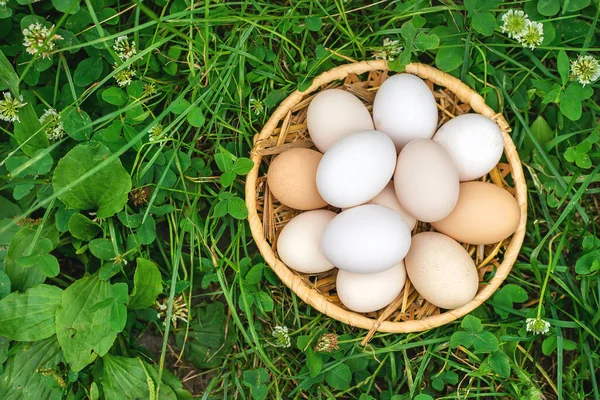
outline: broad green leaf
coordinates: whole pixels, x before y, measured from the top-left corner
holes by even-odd
[[[36,152],[49,146],[49,142],[47,137],[42,128],[38,118],[31,104],[29,103],[18,111],[20,120],[14,122],[14,133],[19,145],[22,145],[21,149],[27,156],[34,156]]]
[[[510,364],[509,358],[502,350],[497,350],[492,353],[488,358],[489,364],[493,371],[502,377],[507,378],[510,376],[511,369]]]
[[[202,111],[199,107],[193,107],[187,115],[187,118],[186,116],[188,122],[191,126],[199,128],[203,126],[205,122],[205,117]]]
[[[136,268],[134,276],[134,287],[129,299],[129,309],[141,309],[149,307],[153,305],[158,295],[162,293],[162,279],[161,274],[157,266],[152,261],[141,258],[136,259]]]
[[[257,284],[261,281],[263,274],[264,265],[261,263],[253,266],[248,272],[245,277],[245,281],[249,284],[253,284],[251,285]]]
[[[554,131],[547,122],[542,115],[539,115],[530,127],[530,130],[534,137],[542,146],[554,138]],[[524,141],[523,148],[529,151],[533,150],[534,146],[533,141],[528,134],[526,135]]]
[[[22,213],[21,209],[18,205],[14,203],[2,196],[0,196],[0,218],[11,218],[16,216]]]
[[[568,12],[573,12],[578,11],[590,5],[591,1],[592,0],[571,0],[567,2],[565,1],[564,5],[566,8],[566,10],[563,9],[563,13]]]
[[[0,50],[0,90],[8,89],[15,97],[20,93],[18,88],[20,80],[12,65],[4,55],[5,54]]]
[[[245,157],[239,157],[235,162],[233,166],[233,172],[234,172],[238,175],[245,175],[249,173],[254,166],[254,162],[250,159]]]
[[[4,400],[35,400],[58,399],[62,397],[63,390],[55,376],[45,376],[38,371],[43,370],[59,370],[59,365],[63,360],[60,348],[55,337],[28,344],[19,344],[14,354],[9,357],[0,376],[0,398]]]
[[[140,358],[129,358],[108,354],[103,357],[102,386],[106,400],[122,400],[153,399],[153,392],[158,384],[158,374],[154,368]],[[178,398],[170,387],[164,383],[161,387],[159,397],[160,400],[175,400]]]
[[[135,214],[130,214],[126,212],[128,211],[122,211],[117,214],[117,216],[120,222],[125,226],[133,229],[138,228],[141,224],[143,217],[143,213]]]
[[[473,335],[473,346],[476,353],[487,353],[496,351],[499,347],[498,339],[491,332],[485,331],[480,332],[480,333]]]
[[[576,262],[575,268],[575,272],[580,275],[586,275],[597,272],[600,268],[600,250],[594,250],[594,251],[579,257]]]
[[[268,394],[268,388],[266,384],[268,382],[269,376],[268,372],[264,368],[260,368],[255,370],[248,370],[244,371],[243,376],[243,383],[250,388],[252,399],[257,400],[265,400]]]
[[[26,196],[30,194],[31,190],[34,188],[34,184],[22,184],[15,186],[13,190],[13,196],[16,201],[23,199]]]
[[[228,211],[230,215],[237,219],[242,220],[248,217],[248,213],[247,208],[245,203],[240,197],[235,197],[228,200]]]
[[[216,301],[205,306],[197,306],[192,311],[192,318],[190,322],[190,328],[187,339],[185,337],[185,331],[180,331],[176,333],[176,341],[178,346],[182,347],[185,339],[185,358],[198,368],[212,368],[222,364],[223,358],[228,352],[231,345],[235,339],[231,330],[228,331],[226,336],[227,313],[222,302]]]
[[[434,49],[438,47],[440,42],[439,38],[436,34],[431,34],[419,33],[414,42],[415,48],[421,51],[424,51]]]
[[[269,312],[273,311],[274,307],[274,302],[271,296],[265,292],[261,291],[256,294],[257,305],[258,304],[262,310],[263,311],[268,313]]]
[[[89,249],[93,255],[101,260],[107,261],[113,259],[116,255],[112,243],[110,239],[94,239],[89,242]]]
[[[120,106],[124,105],[127,102],[128,98],[127,94],[121,89],[117,87],[110,87],[102,92],[102,99],[108,103],[113,105]]]
[[[170,110],[172,113],[177,115],[181,114],[187,110],[190,106],[190,102],[183,98],[180,99],[176,100],[172,103],[171,102]]]
[[[128,194],[131,189],[131,179],[118,158],[103,167],[90,177],[79,183],[60,195],[59,199],[69,208],[83,210],[98,208],[96,215],[100,218],[107,218],[122,210],[128,200]],[[59,161],[54,173],[53,182],[54,193],[57,193],[71,184],[84,174],[98,166],[103,161],[112,155],[106,146],[96,141],[78,145],[70,151]]]
[[[48,277],[52,278],[57,276],[60,272],[60,266],[56,257],[50,254],[46,254],[38,256],[35,264],[42,274]]]
[[[52,3],[56,9],[57,10],[61,12],[65,13],[69,12],[70,14],[74,14],[78,12],[80,8],[80,1],[78,0],[52,0]]]
[[[546,338],[545,338],[543,342],[542,343],[542,351],[544,355],[549,356],[556,350],[557,346],[557,337],[555,336],[550,336]]]
[[[66,133],[72,138],[78,141],[88,140],[90,138],[92,131],[92,122],[90,117],[85,111],[76,109],[72,107],[62,113],[61,118],[63,122],[63,126]]]
[[[465,50],[463,45],[458,46],[446,47],[441,47],[436,55],[435,62],[438,68],[445,72],[449,72],[454,70],[463,64],[464,50]]]
[[[109,322],[111,315],[111,307],[104,307],[96,310],[95,306],[106,300],[115,300],[113,288],[109,282],[100,280],[97,274],[79,279],[62,292],[61,304],[56,311],[56,328],[57,338],[63,351],[65,359],[71,365],[71,369],[76,372],[80,371],[95,360],[97,356],[104,356],[112,346],[119,332],[113,328]]]
[[[483,331],[483,327],[480,320],[476,317],[472,315],[466,315],[461,323],[461,327],[466,330],[475,333]]]
[[[311,378],[313,378],[319,375],[321,371],[323,364],[323,359],[318,355],[314,353],[312,347],[308,347],[305,352],[307,360],[306,362]]]
[[[3,269],[0,269],[0,300],[3,299],[11,293],[11,282],[9,276],[5,273]]]
[[[557,66],[562,82],[563,87],[568,81],[569,77],[570,68],[568,56],[564,50],[560,50],[558,54],[557,61]]]
[[[236,176],[235,172],[231,171],[226,171],[228,172],[225,172],[221,175],[220,180],[221,185],[225,187],[229,187],[234,181],[236,177]]]
[[[352,374],[348,366],[343,363],[339,363],[330,370],[325,373],[325,380],[329,386],[337,390],[349,390],[351,381],[352,377]]]
[[[45,281],[46,275],[41,272],[38,267],[24,267],[16,263],[16,260],[24,256],[29,256],[30,245],[34,240],[36,233],[37,227],[23,227],[12,237],[4,262],[4,272],[9,276],[12,286],[12,290],[24,291]],[[54,224],[46,224],[42,230],[38,240],[49,239],[52,244],[52,248],[56,247],[58,243],[58,232]]]
[[[472,27],[478,32],[485,36],[491,36],[493,33],[496,26],[496,20],[493,14],[489,12],[485,12],[481,13],[478,13],[472,16]]]
[[[558,0],[538,0],[537,6],[537,10],[541,15],[546,16],[552,16],[558,13],[560,9],[560,1]]]
[[[589,98],[594,94],[594,89],[590,86],[583,86],[578,82],[574,82],[569,85],[566,89],[565,94],[566,96],[573,97],[581,101],[585,100]]]
[[[35,341],[47,338],[55,334],[55,316],[56,310],[61,301],[62,289],[55,286],[42,284],[28,289],[25,293],[21,294],[15,292],[0,300],[0,335],[4,336],[12,340],[21,341]]]
[[[80,239],[84,241],[89,241],[91,240],[102,232],[101,226],[97,223],[91,220],[85,216],[79,213],[75,213],[70,217],[68,225],[69,231],[73,237]]]
[[[321,18],[317,16],[312,16],[314,17],[309,17],[305,18],[305,24],[308,30],[313,32],[317,32],[321,30],[323,23]]]
[[[145,245],[150,245],[156,238],[156,226],[154,218],[150,215],[148,215],[143,223],[139,227],[136,232],[141,243]]]
[[[571,120],[576,121],[580,119],[582,114],[582,108],[581,101],[576,98],[577,97],[565,95],[562,98],[560,102],[560,109],[561,113]]]
[[[2,366],[6,361],[7,360],[10,347],[11,340],[7,338],[0,336],[0,366]]]
[[[77,67],[73,75],[73,79],[75,84],[81,87],[85,87],[97,81],[100,77],[102,73],[103,67],[103,59],[98,56],[88,58],[78,63]]]
[[[275,90],[271,92],[265,97],[265,98],[264,102],[265,106],[271,108],[275,106],[285,99],[287,97],[287,93],[281,90]]]

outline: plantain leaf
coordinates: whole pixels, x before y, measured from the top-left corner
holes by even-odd
[[[55,334],[55,312],[61,301],[62,289],[55,286],[42,284],[28,289],[24,294],[12,293],[0,301],[0,335],[16,341],[34,341],[47,338]]]

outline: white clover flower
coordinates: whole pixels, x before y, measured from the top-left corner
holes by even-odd
[[[264,105],[263,101],[257,100],[253,98],[249,99],[250,109],[254,114],[259,115],[264,111]]]
[[[527,15],[524,11],[520,10],[510,10],[501,16],[503,24],[501,27],[502,33],[507,33],[510,38],[517,39],[521,37],[525,32],[526,25],[529,20]]]
[[[6,7],[7,5],[7,0],[0,0],[0,7]]]
[[[18,99],[13,98],[10,92],[4,92],[3,95],[4,99],[0,101],[0,120],[11,122],[20,121],[18,115],[19,109],[26,105],[28,103],[24,103],[22,96]]]
[[[129,68],[125,68],[127,69],[123,69],[116,73],[114,77],[120,87],[124,87],[127,86],[132,83],[132,78],[136,75],[135,71]],[[114,65],[115,69],[119,66],[116,64]]]
[[[526,23],[524,33],[517,39],[524,47],[528,47],[533,50],[534,49],[541,44],[544,38],[543,25],[538,22],[528,20]]]
[[[382,47],[378,50],[373,53],[374,58],[378,60],[385,60],[392,61],[399,55],[402,50],[402,46],[399,45],[399,40],[392,40],[388,38],[383,39]]]
[[[590,84],[594,82],[600,78],[600,64],[598,60],[591,55],[587,55],[583,56],[579,55],[577,60],[571,61],[571,71],[579,83],[584,86]]]
[[[273,346],[283,348],[289,348],[291,345],[291,340],[289,336],[288,329],[287,327],[278,325],[273,329],[272,335],[275,339],[275,343],[273,343]]]
[[[47,109],[39,119],[42,126],[46,135],[50,141],[54,141],[62,139],[65,133],[64,129],[63,124],[60,119],[60,115],[52,108]]]
[[[188,315],[189,311],[185,299],[181,295],[174,298],[171,317],[171,322],[176,329],[177,325],[177,321],[182,321],[186,323],[188,322]],[[168,306],[169,298],[167,297],[160,300],[157,300],[154,305],[154,308],[157,312],[157,318],[165,320],[163,322],[163,326],[166,326],[166,319],[168,312]]]
[[[164,136],[164,128],[162,124],[158,123],[151,128],[150,127],[149,134],[149,141],[152,142],[157,141],[163,138]]]
[[[23,46],[24,45],[28,54],[34,55],[39,53],[42,58],[49,58],[56,45],[55,40],[63,40],[62,36],[55,34],[51,36],[51,31],[54,27],[54,24],[50,29],[39,23],[32,24],[27,28],[22,31],[24,38]]]
[[[144,96],[150,96],[154,95],[157,91],[156,87],[154,83],[145,83],[143,84],[144,92]]]
[[[550,323],[539,317],[535,318],[527,318],[526,323],[526,330],[535,334],[544,334],[548,333],[550,327]]]
[[[116,52],[119,58],[123,61],[125,61],[136,55],[137,53],[135,45],[135,42],[129,43],[128,38],[125,34],[124,36],[118,36],[113,45],[113,48]]]

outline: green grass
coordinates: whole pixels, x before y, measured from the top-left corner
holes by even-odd
[[[176,312],[175,300],[182,295],[190,312],[190,323],[162,324],[152,309],[128,310],[127,322],[108,354],[147,361],[125,379],[146,395],[157,390],[165,397],[168,371],[174,371],[193,394],[203,399],[325,398],[374,399],[600,399],[600,264],[598,108],[597,83],[581,88],[556,61],[563,50],[570,61],[580,54],[598,55],[598,5],[590,1],[505,3],[482,0],[461,3],[326,1],[273,2],[258,0],[191,3],[185,0],[120,3],[112,0],[44,1],[27,5],[8,2],[13,15],[0,20],[0,49],[18,74],[18,89],[38,116],[51,105],[66,119],[70,105],[89,114],[90,122],[81,122],[60,141],[43,144],[44,133],[35,122],[24,138],[12,123],[0,122],[0,235],[1,273],[18,244],[12,242],[20,217],[40,218],[31,228],[26,256],[48,235],[42,228],[56,225],[60,231],[50,253],[60,262],[60,274],[44,281],[65,290],[85,275],[114,269],[111,284],[126,283],[131,295],[137,258],[152,260],[160,270],[167,320]],[[295,89],[307,87],[316,75],[348,60],[371,60],[385,38],[397,39],[406,51],[391,65],[398,70],[408,59],[434,65],[458,77],[484,95],[488,104],[506,116],[522,159],[528,185],[529,213],[525,242],[504,290],[472,313],[482,323],[481,331],[470,331],[472,318],[421,333],[404,335],[377,333],[366,347],[359,345],[367,333],[327,318],[302,302],[264,264],[253,242],[242,205],[247,159],[253,140],[278,103]],[[104,260],[67,226],[69,214],[59,199],[88,182],[119,159],[142,201],[136,204],[131,196],[121,209],[139,219],[140,226],[129,227],[116,214],[102,219],[97,239],[107,239],[108,255]],[[66,380],[64,389],[40,379],[30,382],[31,387],[54,387],[63,397],[108,395],[102,362],[97,361],[73,376],[64,360],[50,367],[50,376]],[[86,130],[112,153],[60,188],[50,186],[56,165],[76,144],[87,141]],[[31,16],[44,19],[63,36],[45,71],[37,58],[23,55],[21,29],[36,21]],[[509,9],[525,9],[531,19],[544,23],[545,41],[534,50],[526,49],[500,31],[500,15]],[[101,95],[108,87],[116,87],[115,74],[130,67],[137,72],[122,101],[112,105]],[[6,376],[8,364],[25,351],[14,337],[12,342],[0,337],[0,372]],[[121,34],[136,42],[137,54],[122,64],[112,45]],[[539,315],[552,324],[548,335],[535,335],[525,330],[525,319]],[[326,332],[337,336],[340,349],[329,353],[313,350]],[[288,327],[291,347],[278,347],[272,334],[276,326]],[[487,12],[497,20],[491,34],[473,22]],[[461,340],[461,331],[484,337],[483,349]],[[97,56],[101,72],[76,69],[82,61]],[[417,34],[441,39],[435,47],[416,44]],[[10,72],[2,66],[0,91],[10,89]],[[10,377],[15,382],[39,374],[34,368]],[[149,132],[160,123],[164,136],[149,142]],[[137,82],[155,85],[157,92],[149,95]],[[581,116],[566,105],[569,101],[583,106]],[[52,167],[45,171],[40,166],[51,155]],[[59,10],[85,10],[68,17]],[[182,360],[176,363],[183,341],[186,349]],[[93,207],[80,213],[94,220]],[[119,323],[113,312],[104,323]]]

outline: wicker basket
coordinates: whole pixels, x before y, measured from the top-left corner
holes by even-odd
[[[510,129],[504,118],[486,105],[483,98],[459,80],[432,67],[421,64],[411,64],[406,67],[406,72],[416,75],[425,80],[434,93],[439,109],[439,125],[459,114],[473,111],[495,120],[501,129],[504,140],[504,153],[509,164],[501,163],[484,179],[506,188],[515,195],[521,210],[521,217],[518,228],[512,237],[498,244],[487,246],[463,245],[472,256],[480,274],[480,286],[476,297],[469,303],[457,309],[444,312],[422,299],[407,280],[405,288],[395,301],[386,308],[374,313],[363,314],[350,311],[342,306],[335,292],[336,269],[314,276],[304,275],[290,269],[279,259],[275,251],[277,236],[285,224],[299,213],[280,204],[269,192],[264,171],[273,156],[294,147],[313,147],[306,128],[307,107],[315,93],[320,89],[335,87],[347,90],[359,97],[370,110],[377,89],[388,76],[387,61],[368,61],[339,66],[318,76],[306,92],[296,91],[286,98],[274,112],[260,133],[255,137],[251,157],[255,164],[246,179],[246,202],[249,213],[248,219],[253,236],[263,257],[282,281],[300,298],[321,312],[348,325],[370,330],[365,340],[365,344],[375,331],[401,333],[421,331],[444,325],[465,315],[487,300],[507,277],[519,253],[524,238],[527,206],[526,187],[518,153],[508,133]],[[431,230],[430,225],[419,222],[414,232]]]

